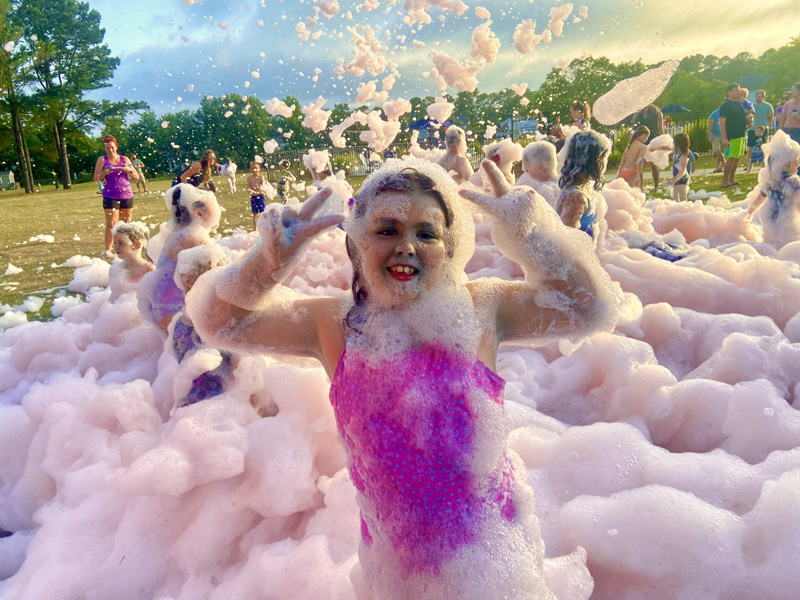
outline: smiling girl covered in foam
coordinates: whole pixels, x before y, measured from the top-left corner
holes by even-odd
[[[390,160],[365,181],[344,224],[353,270],[352,293],[330,298],[301,297],[280,285],[311,238],[345,220],[341,215],[315,216],[332,192],[323,190],[305,202],[300,210],[272,205],[259,222],[261,241],[238,265],[202,275],[187,298],[188,311],[202,338],[219,347],[317,357],[332,378],[330,396],[361,511],[360,569],[374,599],[418,599],[553,598],[543,578],[543,545],[524,466],[506,444],[508,425],[503,404],[504,381],[494,371],[499,342],[566,335],[575,336],[609,324],[615,313],[615,296],[609,279],[598,263],[588,236],[563,227],[543,198],[528,188],[510,188],[494,163],[482,163],[493,193],[472,189],[459,192],[454,181],[438,166],[422,160]],[[493,239],[504,253],[523,267],[525,282],[486,278],[468,281],[463,269],[474,251],[474,220],[465,197],[493,216]]]

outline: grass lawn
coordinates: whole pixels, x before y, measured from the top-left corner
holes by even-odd
[[[45,298],[45,304],[38,313],[29,314],[29,320],[42,320],[50,318],[49,308],[55,295],[65,293],[65,287],[73,277],[73,269],[58,267],[75,254],[98,258],[104,249],[104,216],[101,196],[95,183],[76,184],[71,190],[49,190],[31,194],[20,192],[0,192],[0,207],[3,217],[0,221],[0,305],[17,306],[30,295]],[[224,210],[218,232],[226,236],[240,227],[250,231],[253,226],[249,195],[246,190],[245,175],[241,174],[237,179],[238,192],[230,195],[227,191],[227,182],[220,178],[217,182],[226,188],[216,195]],[[171,180],[151,180],[147,182],[148,193],[136,193],[133,218],[151,225],[151,236],[158,232],[158,225],[170,217],[162,196],[171,184]],[[30,240],[40,235],[54,236],[54,243]],[[22,270],[15,275],[4,275],[10,263]],[[361,179],[349,180],[352,185],[360,185]]]
[[[0,191],[0,205],[4,217],[0,221],[0,305],[17,306],[30,295],[45,298],[45,303],[39,313],[28,314],[29,320],[41,320],[50,318],[49,308],[56,294],[64,294],[74,269],[58,267],[74,255],[98,257],[103,250],[104,218],[101,199],[95,183],[76,184],[72,190],[42,191],[34,194]],[[245,174],[238,176],[238,193],[230,194],[224,190],[216,194],[221,206],[225,208],[218,232],[225,236],[240,228],[252,230],[252,216],[245,184]],[[151,224],[151,235],[158,231],[157,226],[169,217],[162,194],[170,187],[171,180],[148,180],[148,193],[135,194],[134,219]],[[723,191],[732,200],[740,200],[757,182],[757,169],[748,175],[740,170],[736,178],[741,184],[738,189],[720,190],[721,174],[711,174],[714,167],[713,156],[698,159],[696,172],[690,185],[690,190]],[[652,180],[649,171],[645,174],[644,187],[649,196],[668,197],[669,190],[663,184],[671,179],[668,171],[661,172],[661,188],[652,194]],[[10,263],[23,270],[15,275],[4,275]],[[30,240],[39,235],[54,236],[54,243]],[[356,191],[361,184],[362,178],[348,179]],[[221,177],[217,182],[226,186]]]

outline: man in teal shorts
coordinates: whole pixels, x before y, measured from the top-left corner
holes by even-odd
[[[726,159],[720,188],[736,187],[740,184],[733,179],[740,160],[745,153],[746,149],[745,133],[747,128],[747,117],[740,101],[741,91],[739,84],[733,83],[728,86],[727,98],[720,107],[719,124],[724,155]]]

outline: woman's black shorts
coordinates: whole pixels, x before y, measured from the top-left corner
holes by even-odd
[[[133,209],[134,205],[134,198],[126,199],[112,199],[103,197],[103,208],[106,210]]]

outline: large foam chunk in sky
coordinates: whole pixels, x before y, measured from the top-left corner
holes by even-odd
[[[443,51],[435,50],[433,54],[434,69],[422,76],[431,77],[435,80],[440,91],[444,91],[449,87],[455,88],[459,91],[475,91],[478,85],[477,75],[483,70],[485,64],[467,60],[463,64]]]
[[[432,20],[428,11],[435,6],[447,11],[451,11],[460,16],[468,9],[467,5],[460,0],[405,0],[403,7],[409,14],[403,19],[405,23],[412,24],[419,22],[430,24]]]
[[[662,93],[676,71],[680,63],[676,60],[670,60],[657,67],[646,71],[640,75],[620,81],[609,91],[596,100],[592,108],[593,115],[601,124],[610,125],[617,123],[628,116],[641,110],[656,100]]]

